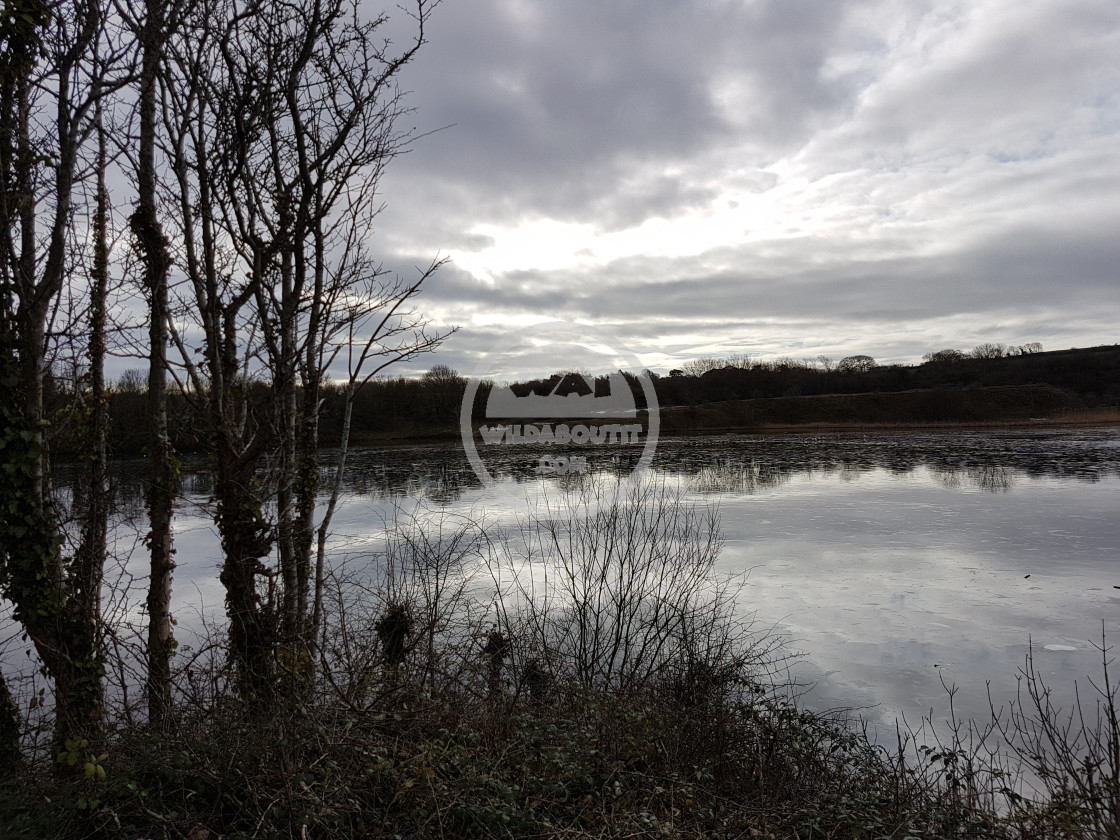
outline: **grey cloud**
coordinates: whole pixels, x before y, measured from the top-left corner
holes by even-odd
[[[1092,302],[1116,291],[1120,241],[1105,230],[1063,234],[1055,230],[1026,227],[1006,231],[967,250],[936,261],[915,255],[872,260],[856,256],[846,259],[834,241],[788,241],[782,254],[772,251],[766,261],[755,259],[750,246],[720,252],[718,262],[737,262],[740,268],[715,272],[704,270],[705,255],[674,260],[632,259],[615,262],[594,273],[562,272],[518,272],[502,276],[494,286],[461,272],[441,280],[441,297],[484,312],[531,312],[571,318],[609,318],[638,321],[651,318],[704,319],[719,311],[743,319],[763,317],[806,318],[843,323],[887,322],[952,316],[988,309],[1012,310],[1047,306],[1058,295]],[[837,259],[814,267],[804,255],[830,250]],[[1065,286],[1070,275],[1078,277],[1076,290]]]
[[[420,129],[450,125],[444,133],[425,140],[390,173],[394,203],[420,201],[466,220],[482,215],[494,221],[512,220],[528,212],[565,220],[599,221],[609,228],[641,218],[640,197],[652,193],[651,214],[669,217],[707,197],[703,184],[668,192],[656,189],[666,168],[748,143],[761,163],[786,144],[805,142],[820,113],[841,107],[855,92],[819,73],[829,51],[829,39],[843,17],[842,4],[780,3],[581,2],[517,4],[493,1],[441,6],[433,20],[429,50],[410,70],[408,82]],[[723,103],[720,87],[730,79],[748,91],[737,108]],[[627,186],[638,180],[636,195]]]
[[[490,284],[452,265],[443,270],[426,301],[447,322],[470,324],[476,315],[582,318],[608,324],[649,349],[733,342],[757,351],[865,344],[868,352],[902,358],[932,349],[923,342],[962,344],[992,326],[1025,335],[985,336],[997,340],[1064,341],[1083,325],[1082,345],[1116,336],[1102,310],[1114,311],[1120,258],[1114,231],[1120,229],[1120,61],[1120,8],[1111,0],[1073,0],[1063,4],[987,1],[971,4],[765,0],[758,2],[570,2],[484,0],[440,5],[432,22],[429,44],[407,77],[418,131],[454,125],[422,140],[391,167],[383,187],[389,204],[375,240],[389,266],[418,264],[436,252],[479,253],[501,241],[478,233],[539,219],[585,223],[602,233],[732,204],[726,190],[760,193],[804,182],[802,205],[791,204],[789,228],[806,234],[758,242],[732,241],[705,253],[667,258],[637,255],[584,270],[510,272]],[[446,352],[473,358],[494,329],[474,326],[455,337]]]

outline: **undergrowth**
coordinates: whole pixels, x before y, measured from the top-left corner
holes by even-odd
[[[762,692],[738,702],[686,707],[650,696],[628,698],[574,690],[547,704],[481,706],[468,711],[460,698],[416,697],[404,686],[364,712],[318,703],[283,715],[247,715],[238,704],[160,735],[140,731],[125,733],[112,745],[104,779],[58,780],[46,773],[31,773],[6,785],[0,817],[5,837],[287,838],[414,837],[880,837],[1011,836],[993,820],[931,793],[918,776],[899,773],[888,757],[841,721],[806,712]]]

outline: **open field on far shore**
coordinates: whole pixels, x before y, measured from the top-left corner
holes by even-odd
[[[942,430],[985,428],[1032,428],[1104,426],[1120,424],[1120,407],[1077,408],[1065,393],[1047,385],[956,389],[936,389],[881,393],[813,395],[713,402],[687,406],[663,406],[660,410],[660,435],[701,435],[735,433],[787,433],[845,431]],[[384,446],[446,442],[460,439],[458,426],[438,427],[404,427],[390,431],[355,433],[354,446]]]
[[[1048,417],[977,421],[864,422],[860,421],[833,422],[767,423],[735,427],[702,427],[692,430],[682,429],[662,430],[662,434],[685,435],[693,434],[700,435],[735,433],[783,434],[788,433],[867,431],[875,432],[932,430],[943,431],[986,429],[1055,428],[1076,428],[1120,425],[1120,409],[1099,409],[1057,414]]]
[[[812,430],[893,429],[1059,425],[1083,425],[1120,422],[1120,408],[1081,409],[1065,392],[1047,385],[1026,385],[960,389],[927,389],[896,392],[794,396],[713,402],[690,406],[671,406],[660,409],[662,434],[702,434],[732,431],[769,432]]]

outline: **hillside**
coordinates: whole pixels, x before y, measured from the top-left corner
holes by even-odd
[[[720,401],[692,406],[666,406],[661,408],[661,433],[682,434],[721,431],[758,431],[791,426],[910,425],[947,424],[1031,423],[1070,417],[1069,412],[1078,406],[1077,401],[1061,390],[1048,385],[1022,385],[985,388],[923,389],[891,393],[833,394],[798,397],[783,397]]]
[[[1120,344],[1083,349],[1072,349],[990,358],[965,357],[931,361],[916,365],[875,365],[871,359],[867,369],[851,370],[799,361],[755,362],[751,359],[710,369],[699,375],[688,376],[681,371],[657,379],[657,396],[661,406],[688,405],[737,400],[834,394],[889,393],[935,389],[966,389],[1011,386],[1047,386],[1063,391],[1078,407],[1120,406]]]

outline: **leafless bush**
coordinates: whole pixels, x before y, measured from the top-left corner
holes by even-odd
[[[472,681],[471,672],[477,669],[477,649],[485,603],[472,596],[471,583],[488,544],[484,529],[472,519],[439,512],[402,515],[388,532],[384,552],[369,562],[370,558],[332,570],[329,576],[331,588],[322,649],[323,675],[348,704],[361,705],[372,690],[388,691],[398,675],[405,677],[410,689],[429,696],[459,690]],[[385,617],[392,611],[409,617],[402,661],[391,663],[395,679],[388,679],[385,645]]]
[[[1033,649],[1029,652],[1019,676],[1019,690],[1016,700],[1009,704],[1007,715],[999,720],[999,731],[1018,758],[1043,787],[1041,800],[1051,817],[1069,826],[1072,836],[1095,837],[1120,837],[1120,723],[1117,712],[1120,681],[1115,681],[1110,669],[1110,651],[1103,628],[1101,642],[1096,646],[1101,655],[1101,670],[1097,679],[1089,678],[1091,693],[1086,698],[1076,682],[1074,699],[1068,710],[1057,705],[1048,686],[1035,668]],[[1034,804],[1015,800],[1021,810],[1028,813],[1039,810]]]
[[[914,788],[951,809],[985,814],[1006,813],[1015,797],[1024,784],[1022,768],[1007,751],[999,732],[999,719],[996,713],[989,722],[961,718],[956,711],[955,698],[959,692],[957,686],[944,685],[948,699],[948,715],[944,722],[936,723],[930,713],[917,728],[908,727],[904,720],[896,723],[897,749],[885,756],[898,777],[907,779]]]
[[[722,545],[717,506],[686,503],[681,490],[650,480],[630,484],[588,483],[580,493],[567,495],[561,502],[546,501],[503,536],[491,562],[502,625],[510,639],[513,671],[540,686],[543,671],[553,683],[623,694],[659,690],[688,693],[725,691],[750,666],[761,666],[772,652],[773,639],[753,636],[737,610],[745,578],[715,574],[715,564]]]
[[[931,798],[962,813],[999,815],[1006,836],[1037,838],[1095,838],[1120,836],[1120,722],[1116,713],[1120,684],[1111,676],[1109,652],[1102,629],[1100,675],[1089,680],[1093,696],[1085,697],[1076,682],[1071,706],[1061,707],[1035,666],[1032,647],[1019,674],[1017,698],[1000,707],[989,696],[990,720],[961,720],[953,708],[956,686],[945,686],[949,696],[949,717],[939,726],[929,716],[918,729],[899,729],[898,748],[890,757],[899,778],[907,777]]]

